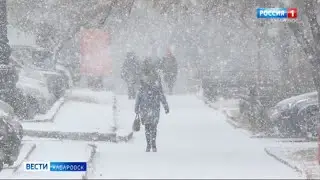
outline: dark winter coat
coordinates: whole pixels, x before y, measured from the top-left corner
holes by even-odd
[[[128,83],[133,84],[139,83],[140,70],[140,66],[139,62],[135,56],[128,56],[125,61],[122,67],[121,78]]]
[[[167,103],[165,95],[164,95],[161,83],[161,79],[157,73],[153,72],[152,74],[147,76],[143,75],[140,89],[139,90],[136,100],[135,108],[135,112],[140,115],[141,119],[142,120],[144,124],[156,124],[159,122],[160,110],[160,102],[164,106],[165,110],[169,111],[168,103]]]

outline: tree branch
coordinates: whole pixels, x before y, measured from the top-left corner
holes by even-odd
[[[296,23],[288,23],[288,27],[291,29],[294,34],[298,43],[303,49],[305,53],[306,54],[308,59],[312,65],[315,65],[315,60],[314,60],[316,55],[315,51],[312,45],[307,39],[303,32],[302,26]]]
[[[306,14],[308,21],[310,25],[310,27],[314,40],[314,41],[316,48],[319,42],[320,36],[320,26],[317,20],[317,15],[315,11],[315,7],[316,3],[315,4],[314,0],[306,0],[305,3]]]
[[[113,7],[118,3],[118,0],[113,0],[109,6],[108,5],[108,10],[106,11],[105,18],[102,18],[104,19],[100,22],[100,26],[105,24],[106,21],[110,15]]]

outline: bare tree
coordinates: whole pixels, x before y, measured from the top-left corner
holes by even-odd
[[[301,19],[296,22],[292,22],[288,23],[288,27],[291,29],[295,36],[298,43],[303,50],[306,55],[308,60],[312,66],[312,70],[313,80],[315,86],[318,93],[319,95],[320,91],[320,58],[319,60],[320,54],[320,46],[319,42],[320,36],[320,26],[317,19],[316,9],[317,5],[317,1],[315,0],[305,0],[304,3],[305,13],[299,13],[300,18]],[[304,31],[309,30],[309,33],[311,33],[311,37]],[[307,18],[307,22],[303,22],[303,18]],[[318,100],[320,104],[320,96],[318,96]]]

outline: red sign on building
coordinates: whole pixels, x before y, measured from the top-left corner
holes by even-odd
[[[81,60],[80,59],[81,65],[81,74],[84,75],[99,77],[104,76],[111,76],[112,72],[112,62],[111,58],[109,54],[109,45],[110,41],[108,33],[102,30],[98,29],[85,29],[81,30],[80,42]]]

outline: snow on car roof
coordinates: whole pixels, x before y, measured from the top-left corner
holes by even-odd
[[[315,91],[316,92],[312,92],[303,94],[296,96],[291,97],[287,99],[283,100],[276,104],[278,105],[275,106],[284,106],[284,105],[293,103],[303,98],[314,98],[312,97],[316,98],[317,96],[317,92]]]

